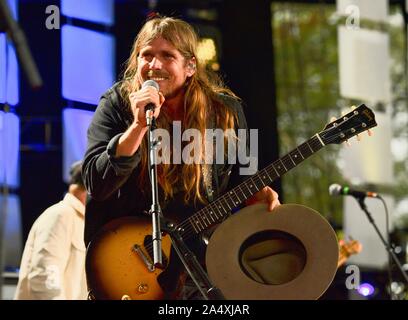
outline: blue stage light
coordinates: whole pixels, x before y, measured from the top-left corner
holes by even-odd
[[[97,105],[101,95],[115,82],[115,38],[111,35],[86,29],[68,25],[64,25],[61,30],[62,34],[62,93],[63,97],[69,100],[77,101]]]
[[[358,292],[358,293],[365,297],[368,297],[373,295],[375,291],[375,289],[372,284],[366,283],[361,283],[357,290]]]
[[[94,112],[77,109],[67,108],[63,110],[63,179],[67,184],[69,180],[69,171],[70,167],[74,162],[82,159],[86,150],[87,140],[87,130],[91,121]]]
[[[94,22],[99,23],[110,26],[114,24],[114,0],[85,0],[87,1],[79,0],[61,0],[61,13],[66,16]]]
[[[18,188],[20,183],[19,178],[19,148],[20,126],[20,122],[18,116],[12,113],[0,111],[0,184],[13,188]]]

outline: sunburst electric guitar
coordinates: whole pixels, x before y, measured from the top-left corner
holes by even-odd
[[[90,243],[87,249],[86,258],[86,267],[87,279],[91,297],[97,299],[163,299],[165,295],[160,280],[164,274],[172,272],[170,257],[171,241],[169,234],[162,237],[162,243],[163,257],[166,265],[164,269],[153,268],[152,263],[151,218],[132,217],[114,219],[103,227]],[[338,119],[326,125],[323,130],[284,156],[258,172],[193,215],[176,226],[184,240],[202,233],[202,232],[221,222],[231,214],[231,210],[241,204],[260,190],[296,166],[328,144],[339,144],[358,134],[376,126],[375,115],[368,107],[363,104],[357,108]]]

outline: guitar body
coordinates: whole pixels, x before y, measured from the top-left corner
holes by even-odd
[[[97,300],[101,299],[118,300],[124,299],[139,300],[155,300],[164,298],[164,292],[158,282],[158,276],[164,271],[156,268],[154,271],[150,271],[144,261],[134,250],[134,245],[138,245],[150,260],[150,256],[147,252],[144,244],[148,236],[152,234],[151,221],[150,219],[136,217],[123,217],[112,221],[103,227],[103,228],[88,246],[86,257],[86,270],[88,286],[90,288],[92,296]],[[162,244],[163,256],[170,257],[171,241],[169,235],[162,237]]]

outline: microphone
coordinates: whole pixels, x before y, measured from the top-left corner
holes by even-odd
[[[156,81],[152,80],[146,80],[142,85],[142,89],[146,87],[154,87],[158,92],[159,90],[159,85]],[[150,103],[145,106],[145,112],[150,111],[148,110],[154,111],[155,107],[154,103]]]
[[[342,186],[338,184],[331,184],[329,188],[329,193],[331,196],[346,195],[350,195],[360,199],[367,197],[375,198],[379,198],[379,196],[377,193],[368,191],[360,191],[352,189],[347,186]]]

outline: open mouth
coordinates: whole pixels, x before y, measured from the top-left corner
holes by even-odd
[[[168,77],[169,76],[158,73],[155,73],[151,70],[150,70],[147,75],[148,79],[150,80],[159,81],[163,81],[168,79]]]
[[[161,77],[149,77],[149,80],[160,81],[167,80],[167,78]]]

